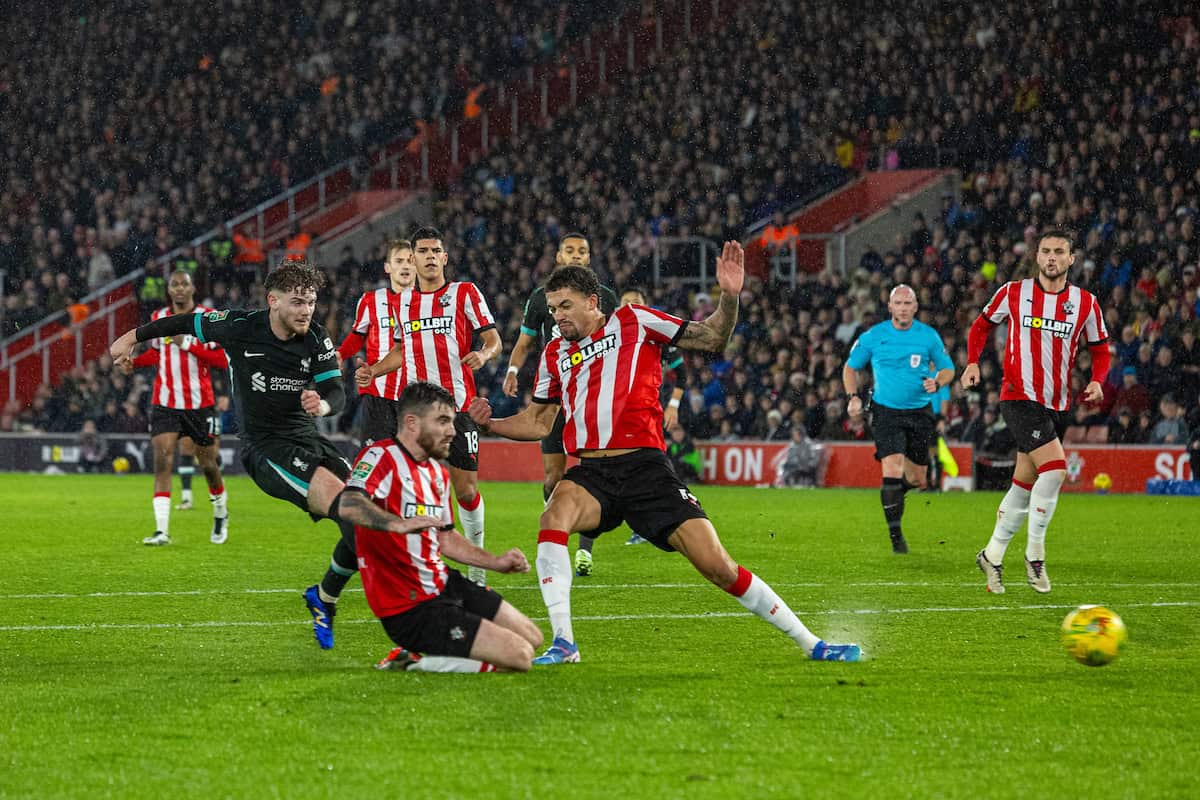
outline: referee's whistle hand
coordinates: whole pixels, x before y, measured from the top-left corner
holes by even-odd
[[[926,393],[934,393],[938,391],[938,386],[936,382],[933,378],[927,378],[923,380],[923,388]]]
[[[856,396],[855,397],[851,397],[847,404],[847,412],[850,417],[858,417],[862,412],[862,400]]]

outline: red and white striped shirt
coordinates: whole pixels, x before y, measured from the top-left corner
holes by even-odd
[[[441,594],[448,578],[447,568],[440,556],[438,531],[432,528],[406,534],[397,534],[356,526],[356,545],[360,575],[368,602],[375,615],[381,618],[404,612]],[[448,526],[454,524],[449,492],[450,480],[447,468],[435,459],[417,461],[398,442],[388,439],[363,449],[359,454],[347,485],[367,492],[378,507],[403,518],[425,515],[440,519]]]
[[[1009,320],[1003,369],[1004,379],[1000,397],[1004,400],[1029,400],[1055,410],[1064,411],[1070,407],[1070,375],[1080,341],[1090,345],[1105,341],[1108,335],[1098,302],[1090,292],[1069,284],[1059,293],[1045,292],[1035,278],[1007,282],[995,294],[982,313],[983,319],[995,325]]]
[[[441,386],[453,394],[458,408],[463,411],[476,395],[473,371],[462,364],[462,360],[471,350],[474,333],[495,327],[494,318],[477,287],[471,282],[451,282],[431,293],[413,289],[401,292],[397,305],[397,324],[394,330],[394,340],[404,342],[404,364],[402,368],[402,386],[419,381],[428,381]]]
[[[555,338],[543,350],[533,394],[534,401],[561,404],[565,417],[563,441],[568,453],[607,448],[653,448],[664,451],[663,416],[659,395],[662,378],[662,350],[676,341],[687,325],[684,320],[645,306],[630,304],[616,310],[600,330],[578,341]]]
[[[351,357],[365,347],[367,364],[374,364],[384,357],[392,346],[393,331],[398,317],[396,312],[399,295],[386,286],[363,294],[358,302],[354,326],[339,348],[339,353],[343,359]],[[404,384],[399,370],[375,378],[367,387],[359,387],[359,393],[372,395],[393,400],[398,399]]]
[[[210,374],[211,367],[224,368],[228,363],[222,347],[214,342],[202,343],[194,336],[186,334],[179,337],[164,337],[156,340],[150,345],[157,353],[158,369],[152,392],[152,403],[161,407],[184,410],[192,410],[209,407],[215,403]],[[172,308],[168,306],[159,309],[153,313],[151,319],[156,320],[172,315]],[[205,313],[213,310],[197,304],[192,313]],[[196,355],[202,350],[207,352]]]

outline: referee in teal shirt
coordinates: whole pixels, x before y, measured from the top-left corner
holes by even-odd
[[[851,418],[863,413],[863,401],[859,393],[859,372],[869,364],[874,378],[871,422],[876,444],[876,458],[882,465],[881,501],[894,553],[905,554],[908,549],[901,525],[906,490],[924,487],[935,426],[930,397],[954,380],[954,366],[938,333],[932,328],[914,319],[918,308],[915,291],[902,283],[890,292],[888,307],[892,318],[877,324],[860,335],[852,347],[842,374],[844,390],[849,398],[847,410]],[[938,371],[930,378],[931,367]]]

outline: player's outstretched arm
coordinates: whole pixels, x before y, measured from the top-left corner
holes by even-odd
[[[137,343],[162,337],[182,335],[193,331],[195,323],[193,314],[173,314],[161,318],[124,333],[110,345],[110,353],[115,366],[124,369],[132,365],[132,351]]]
[[[546,437],[552,429],[560,405],[555,403],[532,403],[513,416],[502,419],[493,419],[491,405],[484,397],[474,397],[467,410],[473,421],[482,428],[502,437],[518,441],[537,441]]]
[[[499,573],[528,572],[530,567],[527,559],[521,551],[515,548],[500,556],[495,555],[469,542],[458,532],[452,529],[439,531],[439,547],[441,554],[464,565],[478,567]]]
[[[442,521],[428,516],[416,516],[408,518],[402,518],[384,510],[371,501],[365,492],[353,489],[342,492],[338,508],[339,517],[355,525],[377,530],[400,534],[415,532],[442,525]]]
[[[717,262],[717,279],[722,291],[715,312],[703,321],[690,323],[676,344],[681,348],[714,352],[722,352],[729,339],[737,320],[739,297],[744,281],[744,251],[738,242],[727,241]]]

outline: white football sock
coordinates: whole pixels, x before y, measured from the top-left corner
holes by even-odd
[[[569,552],[566,544],[567,534],[559,531],[543,532],[539,533],[535,564],[542,596],[547,609],[554,637],[575,642],[571,618],[570,597],[573,573]]]
[[[479,547],[484,547],[484,502],[481,494],[477,494],[475,508],[468,510],[459,502],[460,518],[464,537],[473,544]]]
[[[408,666],[406,671],[440,673],[472,673],[495,672],[497,667],[488,662],[468,658],[449,656],[422,656],[419,660]]]
[[[227,490],[223,489],[220,494],[213,494],[210,492],[209,497],[212,504],[214,518],[221,519],[228,517],[227,504],[227,498],[228,494]]]
[[[156,494],[153,498],[152,504],[153,508],[156,526],[156,530],[165,534],[169,534],[169,521],[171,502],[171,498],[169,494]]]
[[[1040,474],[1032,489],[1029,507],[1028,537],[1025,557],[1031,561],[1043,561],[1045,557],[1045,538],[1047,529],[1055,510],[1060,490],[1066,476],[1065,469],[1050,469]]]
[[[821,640],[804,625],[790,608],[765,581],[739,566],[739,576],[734,585],[727,590],[736,597],[743,606],[776,627],[791,638],[810,655],[814,647]]]
[[[1024,526],[1030,503],[1030,490],[1013,482],[998,507],[996,523],[990,540],[985,549],[985,557],[992,565],[1001,565],[1008,545],[1014,535]]]

